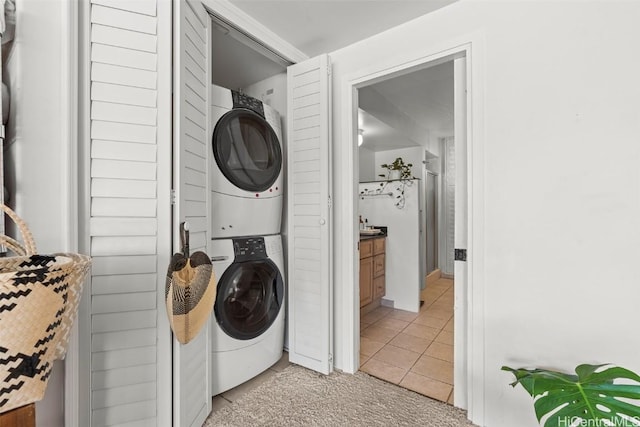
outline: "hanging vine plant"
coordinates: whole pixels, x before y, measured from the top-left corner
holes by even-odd
[[[395,206],[399,209],[403,209],[406,203],[405,192],[406,187],[413,185],[413,180],[409,179],[401,179],[398,183],[398,185],[395,190],[397,193],[395,197],[396,198],[396,202]],[[391,185],[395,185],[392,182]]]
[[[511,385],[515,387],[518,383],[533,397],[535,413],[539,423],[544,427],[579,426],[613,426],[630,427],[640,425],[640,406],[630,400],[640,401],[640,376],[627,369],[606,364],[602,365],[581,364],[575,368],[576,375],[542,369],[514,369],[503,365],[502,370],[513,373],[516,379]],[[627,383],[613,382],[616,380],[626,380]],[[610,367],[599,371],[604,365]]]
[[[386,196],[394,198],[395,207],[402,209],[406,206],[405,188],[413,185],[413,179],[403,179],[398,181],[392,181],[380,182],[377,188],[371,190],[366,188],[360,192],[360,198],[364,200],[365,198],[370,197]]]

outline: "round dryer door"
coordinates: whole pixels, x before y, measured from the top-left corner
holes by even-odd
[[[267,121],[251,110],[243,109],[234,109],[222,116],[216,125],[212,138],[213,152],[216,163],[225,177],[236,186],[244,190],[254,192],[260,192],[268,190],[279,176],[282,166],[282,154],[279,141],[274,131]]]
[[[214,310],[217,321],[223,331],[233,338],[247,340],[257,337],[266,331],[274,322],[280,310],[283,301],[284,291],[284,284],[279,270],[271,260],[267,259],[257,260],[231,264],[223,274],[218,283],[218,288]]]

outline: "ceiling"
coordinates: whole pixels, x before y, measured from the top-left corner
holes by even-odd
[[[455,2],[456,0],[243,0],[230,0],[231,3],[310,57],[322,53],[334,51]],[[451,135],[453,131],[453,76],[448,67],[436,66],[376,84],[373,88],[401,111],[435,136]],[[256,51],[247,40],[240,40],[235,31],[224,28],[224,24],[214,24],[212,49],[215,57],[223,57],[225,61],[213,61],[212,82],[223,87],[238,89],[285,71],[285,66],[281,63],[277,64]],[[421,145],[403,133],[403,129],[392,129],[378,117],[369,114],[364,117],[365,144],[370,150],[378,151]]]
[[[252,84],[286,71],[286,65],[274,61],[255,48],[255,44],[223,24],[214,20],[212,27],[211,47],[214,60],[212,62],[212,83],[230,89],[243,89]],[[217,58],[224,58],[218,61]]]
[[[230,0],[231,3],[310,57],[323,53],[329,53],[379,33],[455,2],[455,0],[289,0]]]
[[[358,114],[359,130],[362,130],[363,142],[362,146],[374,152],[413,147],[419,146],[419,144],[409,138],[400,131],[390,126],[365,110],[359,109]]]
[[[431,137],[439,137],[452,136],[454,129],[454,92],[453,61],[441,64],[398,77],[386,80],[367,87],[374,90],[399,110],[399,114],[404,114],[419,127],[427,131]],[[424,145],[424,141],[417,141],[401,129],[397,129],[395,138],[390,138],[389,132],[381,132],[378,125],[369,129],[371,120],[364,120],[361,127],[364,131],[364,142],[363,146],[373,151],[382,151]],[[361,105],[363,109],[367,110],[367,105]],[[384,117],[378,117],[379,121],[384,121]]]

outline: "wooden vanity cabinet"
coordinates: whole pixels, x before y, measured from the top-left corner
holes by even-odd
[[[360,260],[360,305],[361,307],[368,304],[372,302],[373,298],[373,278],[372,274],[373,270],[373,257],[369,256]]]
[[[372,239],[360,240],[360,306],[362,307],[382,298],[385,294],[385,237],[378,237]]]

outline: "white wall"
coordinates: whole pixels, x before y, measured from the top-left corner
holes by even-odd
[[[334,146],[347,143],[342,141],[344,120],[351,113],[342,109],[344,77],[366,69],[394,64],[474,32],[484,42],[483,56],[473,59],[482,64],[479,84],[484,94],[482,135],[477,136],[484,146],[471,146],[484,172],[484,198],[478,201],[485,221],[473,225],[481,228],[484,239],[484,383],[481,389],[486,405],[476,410],[476,423],[492,427],[536,424],[531,398],[521,389],[510,388],[511,376],[499,370],[502,365],[555,367],[569,371],[582,362],[612,362],[640,372],[640,341],[629,339],[629,327],[637,323],[637,285],[640,275],[636,266],[637,243],[640,238],[640,173],[638,168],[640,123],[637,111],[640,86],[634,83],[640,73],[640,58],[634,54],[640,35],[640,3],[619,1],[565,2],[482,2],[465,0],[332,54],[334,85]],[[344,181],[344,167],[336,166],[336,236],[345,232],[344,225],[353,218],[343,218],[343,203],[351,198]],[[336,277],[340,277],[346,255],[340,248],[335,255]],[[336,347],[343,346],[340,315],[336,316]],[[336,348],[336,365],[343,365],[340,348]],[[341,301],[336,297],[336,314],[342,311]],[[333,158],[336,165],[345,164],[340,157]]]
[[[378,179],[376,172],[376,161],[375,159],[376,153],[362,146],[358,148],[359,172],[359,182],[373,181]]]
[[[11,196],[12,205],[21,217],[26,220],[36,240],[40,251],[59,251],[67,241],[69,232],[66,215],[66,201],[61,197],[68,197],[67,176],[61,168],[66,163],[67,143],[64,133],[68,118],[60,103],[66,95],[64,91],[68,86],[68,76],[63,74],[64,35],[68,30],[62,27],[62,17],[67,7],[61,2],[39,1],[17,1],[16,5],[17,23],[13,49],[7,61],[6,75],[11,96],[10,117],[7,127],[7,176],[12,192]]]
[[[260,100],[274,108],[280,113],[282,120],[282,126],[286,125],[286,92],[287,88],[286,83],[286,73],[281,73],[251,85],[244,88],[244,93]]]
[[[71,250],[76,243],[69,221],[72,198],[68,191],[72,172],[70,166],[69,114],[65,102],[69,88],[67,47],[70,30],[67,26],[67,12],[69,5],[65,2],[40,0],[16,1],[16,32],[12,50],[7,60],[4,78],[9,88],[11,99],[6,143],[10,147],[5,151],[6,185],[11,193],[10,205],[27,223],[34,237],[40,253]],[[57,361],[54,366],[44,399],[36,404],[37,425],[43,427],[64,425],[64,362]],[[15,234],[14,228],[10,227],[8,231]]]
[[[358,212],[370,226],[386,226],[388,234],[386,238],[385,259],[385,274],[386,292],[383,298],[383,304],[399,309],[418,313],[419,307],[421,278],[419,238],[418,239],[420,224],[419,203],[420,180],[411,180],[403,184],[398,181],[394,181],[383,184],[359,183],[359,192],[375,191],[382,188],[381,193],[394,193],[390,196],[359,197]],[[401,210],[396,205],[400,191],[404,191],[405,201],[404,206]]]

